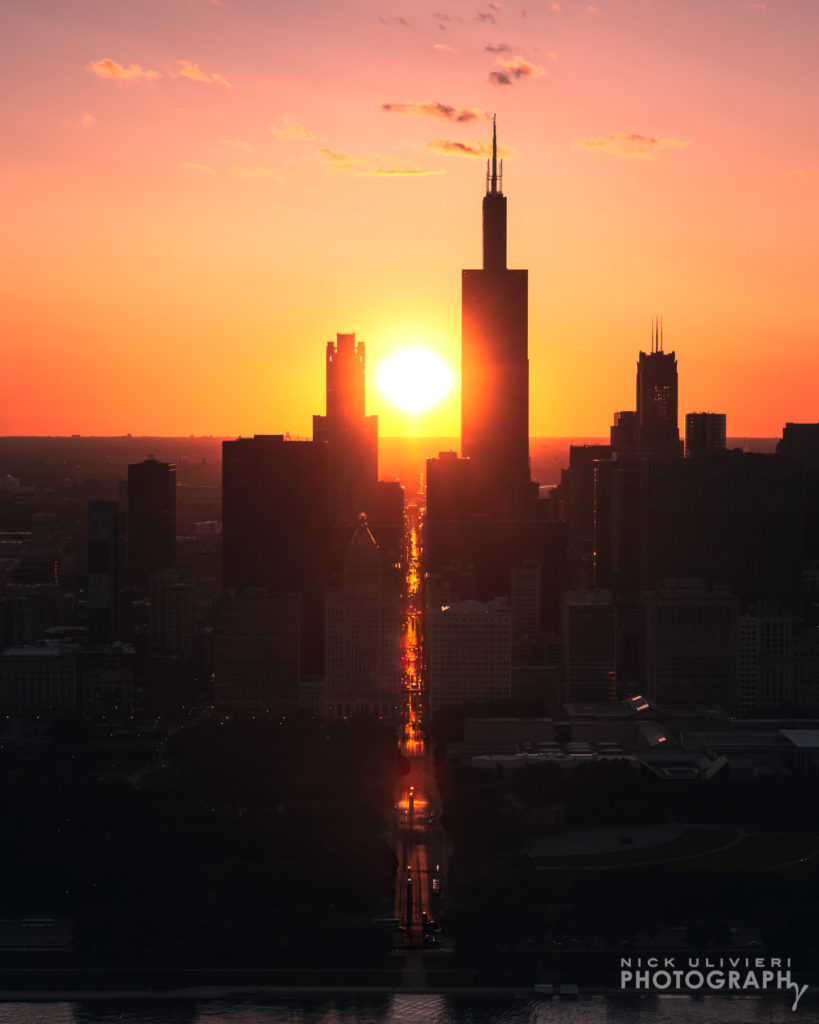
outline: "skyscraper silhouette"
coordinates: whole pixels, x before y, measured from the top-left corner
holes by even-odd
[[[662,326],[658,319],[652,323],[652,345],[650,354],[640,351],[637,370],[637,410],[638,444],[641,451],[655,456],[677,457],[682,455],[678,424],[678,388],[677,365],[674,351],[666,354],[663,350]]]
[[[365,416],[365,344],[356,341],[355,334],[337,333],[336,342],[328,341],[326,353],[326,416],[313,416],[313,433],[315,442],[328,442],[328,479],[331,522],[353,526],[362,511],[373,515],[377,480],[378,436],[378,416]]]
[[[150,457],[141,463],[128,465],[127,497],[128,580],[131,585],[147,591],[150,574],[176,567],[176,467]]]
[[[708,452],[725,451],[726,447],[726,414],[716,413],[700,412],[702,413],[687,413],[685,417],[685,456],[690,457]]]
[[[462,456],[472,459],[483,508],[475,511],[500,512],[506,499],[523,488],[530,480],[528,437],[528,271],[507,269],[506,198],[502,192],[502,167],[498,170],[496,130],[493,123],[493,155],[487,170],[486,194],[483,199],[483,269],[462,271]]]

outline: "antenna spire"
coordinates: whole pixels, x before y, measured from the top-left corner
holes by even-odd
[[[498,185],[497,149],[496,115],[493,113],[493,132],[492,155],[491,194],[497,194],[499,190]]]

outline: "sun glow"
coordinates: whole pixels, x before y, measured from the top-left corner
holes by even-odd
[[[391,404],[412,415],[420,414],[441,402],[451,392],[454,382],[454,374],[451,368],[437,353],[422,347],[407,347],[394,352],[381,363],[376,372],[376,383],[380,392]]]

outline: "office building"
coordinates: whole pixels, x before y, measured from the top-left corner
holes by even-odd
[[[653,590],[663,578],[695,576],[726,585],[746,603],[776,600],[798,612],[802,602],[803,537],[803,484],[800,464],[780,456],[728,451],[689,459],[643,460],[640,465],[640,573],[642,589]]]
[[[729,713],[737,713],[739,701],[738,686],[739,599],[727,586],[709,586],[705,579],[665,579],[656,590],[640,594],[641,612],[641,651],[643,691],[650,703],[663,706],[716,704]]]
[[[562,653],[565,700],[579,702],[596,702],[616,699],[617,639],[617,613],[610,590],[568,590],[563,595],[562,618]]]
[[[296,593],[271,593],[264,588],[248,588],[240,592],[225,591],[215,605],[214,655],[214,702],[219,711],[240,715],[256,715],[285,713],[298,707],[300,671],[300,596]]]
[[[667,353],[663,351],[663,337],[661,323],[656,319],[652,325],[652,344],[650,353],[640,352],[637,368],[637,403],[636,414],[639,451],[656,456],[676,457],[682,454],[678,423],[678,387],[677,364],[674,351]]]
[[[195,590],[194,585],[180,581],[178,572],[170,571],[154,575],[150,578],[150,640],[152,653],[181,659],[186,662],[192,658],[194,645],[194,604]]]
[[[425,648],[428,667],[428,689],[430,706],[433,711],[443,707],[466,703],[480,703],[511,699],[512,609],[506,601],[497,599],[489,602],[463,601],[458,604],[429,610]]]
[[[328,447],[328,494],[330,521],[335,524],[353,525],[361,512],[374,516],[376,499],[378,448],[378,417],[365,415],[366,352],[364,342],[356,342],[354,333],[338,333],[335,342],[328,341],[326,351],[326,415],[313,415],[313,438],[315,443],[326,443]]]
[[[502,165],[498,168],[496,133],[493,128],[493,156],[487,171],[486,193],[483,200],[483,268],[462,271],[462,455],[473,462],[480,507],[474,510],[498,515],[526,489],[530,479],[528,436],[528,271],[507,269],[506,198],[502,192]]]
[[[324,608],[324,588],[331,560],[331,541],[328,523],[327,445],[318,442],[285,440],[284,435],[261,435],[223,442],[222,584],[225,589],[266,588],[271,593],[301,593],[300,614],[303,670],[323,672]]]
[[[129,465],[127,485],[127,560],[129,585],[147,590],[151,574],[174,568],[176,564],[176,467],[150,457],[141,463]]]
[[[685,417],[685,458],[707,453],[726,451],[726,414],[701,412],[699,413],[687,413]]]
[[[328,585],[326,595],[326,673],[329,714],[337,718],[363,712],[385,718],[397,718],[401,711],[400,696],[401,669],[400,656],[401,616],[400,597],[400,577],[394,568],[383,564],[379,549],[363,515],[346,548],[341,577]]]

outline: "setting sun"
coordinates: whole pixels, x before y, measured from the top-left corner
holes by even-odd
[[[454,374],[451,368],[437,353],[423,347],[408,347],[395,352],[384,360],[376,370],[376,383],[381,394],[396,407],[412,415],[421,413],[441,402],[451,392],[454,382]]]

